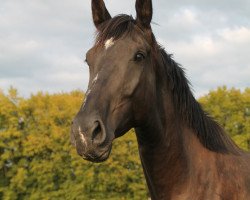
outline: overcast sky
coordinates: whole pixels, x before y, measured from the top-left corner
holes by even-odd
[[[0,88],[6,92],[11,85],[18,89],[20,95],[27,97],[32,93],[39,91],[47,91],[51,93],[78,89],[85,90],[88,82],[88,67],[84,64],[85,54],[93,43],[95,29],[92,22],[90,0],[21,0],[0,0]],[[152,26],[157,39],[166,48],[167,52],[173,54],[175,60],[183,66],[192,85],[196,96],[200,96],[219,86],[225,85],[242,89],[250,86],[250,0],[245,0],[157,0],[153,0],[154,12],[153,20],[156,24]],[[106,5],[113,16],[122,13],[135,15],[134,0],[105,0]]]

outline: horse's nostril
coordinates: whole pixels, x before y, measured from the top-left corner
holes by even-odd
[[[93,143],[97,143],[98,144],[102,143],[105,138],[105,134],[103,129],[102,131],[101,123],[97,121],[96,123],[95,121],[95,127],[92,133],[92,139]]]

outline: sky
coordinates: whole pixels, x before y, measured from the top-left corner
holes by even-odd
[[[34,1],[28,0],[0,0],[0,89],[5,92],[12,86],[18,89],[20,95],[26,97],[39,91],[52,93],[59,92],[66,92],[77,89],[85,91],[87,87],[89,75],[88,68],[84,62],[86,52],[93,45],[95,28],[92,21],[90,0],[38,0]],[[250,0],[244,0],[157,0],[153,0],[154,11],[152,29],[159,43],[163,45],[168,53],[173,54],[174,60],[182,65],[191,84],[196,98],[204,95],[222,85],[243,89],[250,86]],[[135,0],[104,0],[111,15],[114,16],[121,13],[136,16],[134,5]]]

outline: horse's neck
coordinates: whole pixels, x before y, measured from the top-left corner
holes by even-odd
[[[153,123],[145,128],[137,128],[136,131],[141,159],[148,186],[153,200],[168,199],[175,193],[181,193],[190,178],[189,175],[193,173],[189,170],[195,169],[196,162],[199,162],[199,157],[197,152],[201,152],[207,153],[207,151],[201,144],[191,129],[187,128],[187,126],[178,119],[172,109],[171,104],[163,109],[168,110],[168,114],[164,117],[159,113],[154,113],[154,123]],[[162,118],[166,120],[162,122]]]
[[[139,150],[142,164],[152,199],[169,199],[170,192],[177,183],[181,184],[185,179],[187,173],[186,168],[187,170],[187,162],[182,142],[179,138],[174,136],[181,134],[176,132],[175,134],[169,133],[173,136],[170,141],[167,141],[167,138],[161,138],[161,142],[156,142],[152,139],[152,145],[145,143],[144,144],[139,142]],[[158,133],[152,131],[148,132],[141,132],[141,130],[136,129],[137,133],[142,134],[150,134],[154,135]]]

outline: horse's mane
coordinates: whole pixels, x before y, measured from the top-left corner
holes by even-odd
[[[121,14],[123,15],[118,15],[107,21],[101,24],[98,28],[98,30],[96,40],[96,44],[99,45],[103,45],[105,41],[111,38],[112,38],[115,40],[119,39],[120,38],[125,35],[132,33],[132,32],[134,29],[135,25],[135,21],[132,16]]]
[[[224,131],[222,127],[210,116],[205,112],[195,98],[190,88],[190,84],[185,75],[185,73],[182,67],[172,59],[171,55],[167,54],[165,50],[161,47],[160,52],[164,61],[164,66],[166,66],[167,76],[170,83],[172,87],[172,91],[173,101],[175,108],[182,120],[186,122],[188,126],[192,128],[195,132],[201,143],[207,148],[212,151],[224,153],[230,153],[237,154],[240,150],[229,137]]]
[[[218,123],[213,120],[208,114],[204,112],[201,106],[195,99],[190,88],[190,85],[181,66],[173,60],[170,54],[167,54],[165,50],[155,41],[151,44],[157,56],[156,57],[158,58],[157,63],[161,63],[159,67],[163,65],[165,73],[168,82],[172,91],[173,103],[176,111],[179,115],[182,121],[184,121],[189,127],[193,129],[202,144],[208,149],[212,151],[223,153],[232,153],[237,154],[240,150],[232,141],[227,135]],[[132,33],[136,26],[136,22],[132,16],[126,15],[119,15],[105,22],[99,26],[96,39],[96,45],[103,45],[107,39],[113,38],[115,41],[125,35]]]

